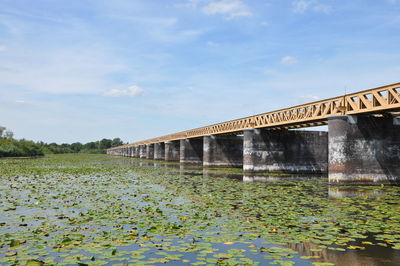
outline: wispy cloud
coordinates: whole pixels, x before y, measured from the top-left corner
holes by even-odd
[[[300,96],[301,100],[305,102],[310,102],[317,101],[321,99],[319,96],[311,95],[302,95],[304,96]]]
[[[311,11],[329,14],[332,10],[332,7],[329,5],[321,3],[319,0],[296,0],[292,2],[292,8],[293,12],[298,13],[304,13],[311,10]]]
[[[0,52],[3,52],[7,50],[7,47],[3,45],[0,45]]]
[[[202,10],[205,14],[210,15],[215,15],[219,14],[228,16],[230,18],[239,17],[250,16],[253,14],[252,13],[249,9],[242,1],[238,0],[223,0],[219,1],[212,1],[210,2],[202,8]]]
[[[135,97],[144,96],[145,94],[144,90],[141,87],[134,85],[132,86],[131,86],[126,89],[111,89],[103,93],[103,96],[110,97]]]
[[[108,56],[106,51],[100,48],[98,51],[95,47],[93,51],[81,49],[77,50],[70,48],[69,49],[48,51],[44,54],[34,48],[31,53],[22,53],[19,55],[20,50],[12,51],[8,57],[0,58],[7,66],[7,68],[0,68],[0,75],[2,78],[2,84],[6,84],[10,87],[19,87],[31,92],[44,92],[58,94],[62,94],[66,93],[71,94],[95,94],[100,92],[108,86],[112,86],[107,76],[119,72],[123,72],[127,69],[123,64]]]
[[[204,14],[209,15],[220,15],[224,16],[229,19],[234,18],[251,16],[252,13],[248,6],[240,0],[189,0],[183,5],[178,5],[178,7],[182,7],[199,8]]]
[[[208,41],[207,44],[207,46],[213,47],[217,47],[221,45],[220,44],[212,41]]]
[[[298,59],[296,57],[292,56],[286,56],[282,58],[280,62],[281,64],[286,65],[293,65],[298,63]]]
[[[17,104],[26,104],[28,103],[24,100],[15,100],[14,103]]]

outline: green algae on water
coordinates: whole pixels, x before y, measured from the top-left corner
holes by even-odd
[[[221,176],[202,174],[202,169],[181,170],[176,168],[176,164],[162,164],[158,167],[152,166],[150,160],[145,167],[142,161],[101,155],[54,155],[38,159],[28,160],[9,159],[0,161],[0,193],[3,203],[0,207],[0,264],[24,264],[31,265],[54,264],[68,264],[93,265],[126,263],[140,265],[158,264],[227,265],[261,265],[270,263],[284,265],[316,263],[321,266],[336,262],[332,254],[345,254],[355,251],[363,254],[374,248],[389,252],[396,252],[400,247],[400,208],[398,187],[349,187],[352,196],[340,197],[341,191],[346,191],[346,187],[328,187],[326,178],[300,179],[287,179],[283,177],[271,182],[261,183],[246,183],[236,179],[224,178],[224,169],[207,169],[207,173],[213,172]],[[233,169],[225,174],[238,174],[241,170]]]

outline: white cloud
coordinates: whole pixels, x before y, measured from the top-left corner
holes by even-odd
[[[292,2],[293,12],[298,13],[304,13],[310,10],[316,12],[329,14],[332,10],[332,7],[328,5],[320,3],[320,1],[318,0],[296,0]]]
[[[7,50],[7,47],[2,45],[0,45],[0,52],[3,52]]]
[[[290,56],[286,56],[282,58],[280,62],[282,63],[280,64],[288,65],[292,65],[298,63],[298,61],[296,57]]]
[[[218,1],[212,1],[210,2],[206,5],[202,7],[203,14],[204,13],[208,15],[218,15],[216,14],[226,15],[230,18],[238,17],[251,16],[252,14],[248,7],[241,1],[239,0],[222,0]]]
[[[321,99],[319,96],[311,95],[304,95],[300,97],[303,103],[304,102],[310,102],[317,101]]]
[[[111,89],[103,93],[103,96],[110,97],[135,97],[144,96],[145,92],[144,91],[141,87],[134,85],[132,86],[131,86],[126,89]]]
[[[219,45],[220,44],[210,41],[208,41],[207,44],[207,46],[214,47],[218,47]]]
[[[191,7],[196,7],[201,3],[207,1],[205,0],[188,0],[187,4],[186,5],[186,6]]]
[[[233,18],[251,16],[252,12],[246,4],[244,4],[242,0],[187,0],[185,4],[176,4],[175,7],[180,8],[191,8],[200,9],[204,14],[209,15],[222,15],[229,19]]]
[[[396,4],[397,2],[397,0],[388,0],[386,1],[390,4]]]
[[[309,7],[312,1],[300,0],[298,1],[296,1],[292,2],[293,7],[293,11],[296,13],[304,13]]]

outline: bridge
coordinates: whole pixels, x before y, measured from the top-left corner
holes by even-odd
[[[313,174],[328,174],[330,183],[381,184],[400,183],[400,83],[384,86],[274,111],[175,133],[108,149],[107,154],[131,157],[171,161],[178,161],[182,163],[201,163],[207,167],[243,167],[244,171],[254,173],[259,172]],[[303,130],[300,128],[321,126],[328,125],[328,132]]]

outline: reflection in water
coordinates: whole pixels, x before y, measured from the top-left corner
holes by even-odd
[[[342,198],[347,197],[369,197],[380,196],[385,194],[384,192],[376,189],[369,189],[363,188],[351,187],[329,186],[328,188],[328,192],[329,198],[334,199]]]
[[[281,179],[282,178],[276,177],[263,176],[251,175],[243,175],[243,182],[261,182],[276,181]]]
[[[324,262],[328,261],[336,265],[345,266],[362,266],[366,265],[371,266],[378,266],[382,265],[389,266],[393,266],[397,265],[400,260],[400,256],[399,253],[392,249],[385,248],[378,246],[371,246],[366,248],[366,250],[346,250],[346,252],[330,250],[326,249],[322,249],[316,244],[307,242],[307,243],[290,244],[286,245],[289,248],[294,250],[298,252],[304,256],[308,256],[314,259],[315,261]]]
[[[207,168],[203,168],[203,170],[202,175],[206,178],[212,178],[210,177],[217,178],[227,178],[231,179],[242,180],[243,175],[241,174],[233,174],[231,173],[227,174],[223,174],[219,172],[215,172],[215,170]]]
[[[233,210],[239,209],[251,209],[251,207],[245,208],[241,205],[258,201],[267,198],[268,194],[261,192],[259,195],[252,190],[245,189],[255,187],[268,189],[272,185],[277,188],[294,184],[298,181],[311,182],[321,180],[316,187],[305,187],[301,194],[306,198],[311,198],[311,202],[303,205],[306,212],[308,208],[314,208],[319,204],[312,204],[313,201],[326,203],[327,198],[334,199],[360,197],[374,197],[384,195],[386,192],[378,187],[338,186],[328,186],[326,177],[298,175],[276,175],[254,174],[245,174],[236,168],[227,168],[221,169],[205,168],[200,164],[187,164],[171,163],[160,161],[156,161],[133,159],[127,159],[126,162],[138,166],[163,167],[170,168],[172,173],[179,179],[185,179],[185,187],[192,188],[195,193],[199,195],[215,193],[219,188],[214,187],[213,181],[219,179],[223,181],[218,184],[224,183],[223,178],[227,178],[240,180],[246,183],[258,182],[262,182],[267,184],[255,184],[237,185],[242,191],[236,201],[232,201],[230,205]],[[365,250],[350,250],[342,251],[320,248],[317,244],[309,242],[285,245],[285,246],[298,252],[303,256],[306,256],[315,261],[324,262],[328,261],[337,265],[341,265],[345,266],[350,265],[397,265],[400,260],[400,252],[390,248],[382,247],[378,245],[364,245],[355,241],[352,245],[361,246],[365,247]],[[264,218],[263,214],[268,213],[267,209],[260,209],[255,213],[245,215],[248,222],[253,218],[259,220]],[[211,194],[219,196],[221,201],[232,197],[232,194],[226,194],[224,189],[218,194]],[[338,213],[335,213],[326,208],[325,217],[336,217]],[[309,223],[318,226],[318,219],[310,218]],[[296,193],[300,193],[297,189],[292,190],[285,190],[285,194]],[[363,239],[359,241],[367,241],[376,242],[371,235],[371,239]],[[256,205],[249,205],[255,208],[261,205],[257,203]],[[298,198],[292,198],[293,202],[297,202]],[[285,210],[280,214],[285,216]],[[282,198],[287,200],[287,196]],[[177,173],[182,176],[176,176]],[[335,247],[346,248],[342,246]],[[278,209],[282,206],[279,204]]]
[[[180,165],[177,163],[165,163],[164,166],[166,168],[180,169]]]
[[[184,164],[180,164],[179,167],[179,174],[182,175],[195,175],[196,170],[198,173],[202,168],[202,165],[200,164],[190,164],[186,163]],[[200,175],[201,174],[197,173],[196,175]]]
[[[242,177],[243,182],[273,182],[285,180],[306,180],[316,178],[322,178],[318,176],[309,177],[311,176],[299,175],[278,175],[274,174],[268,175],[256,175],[246,174]]]

